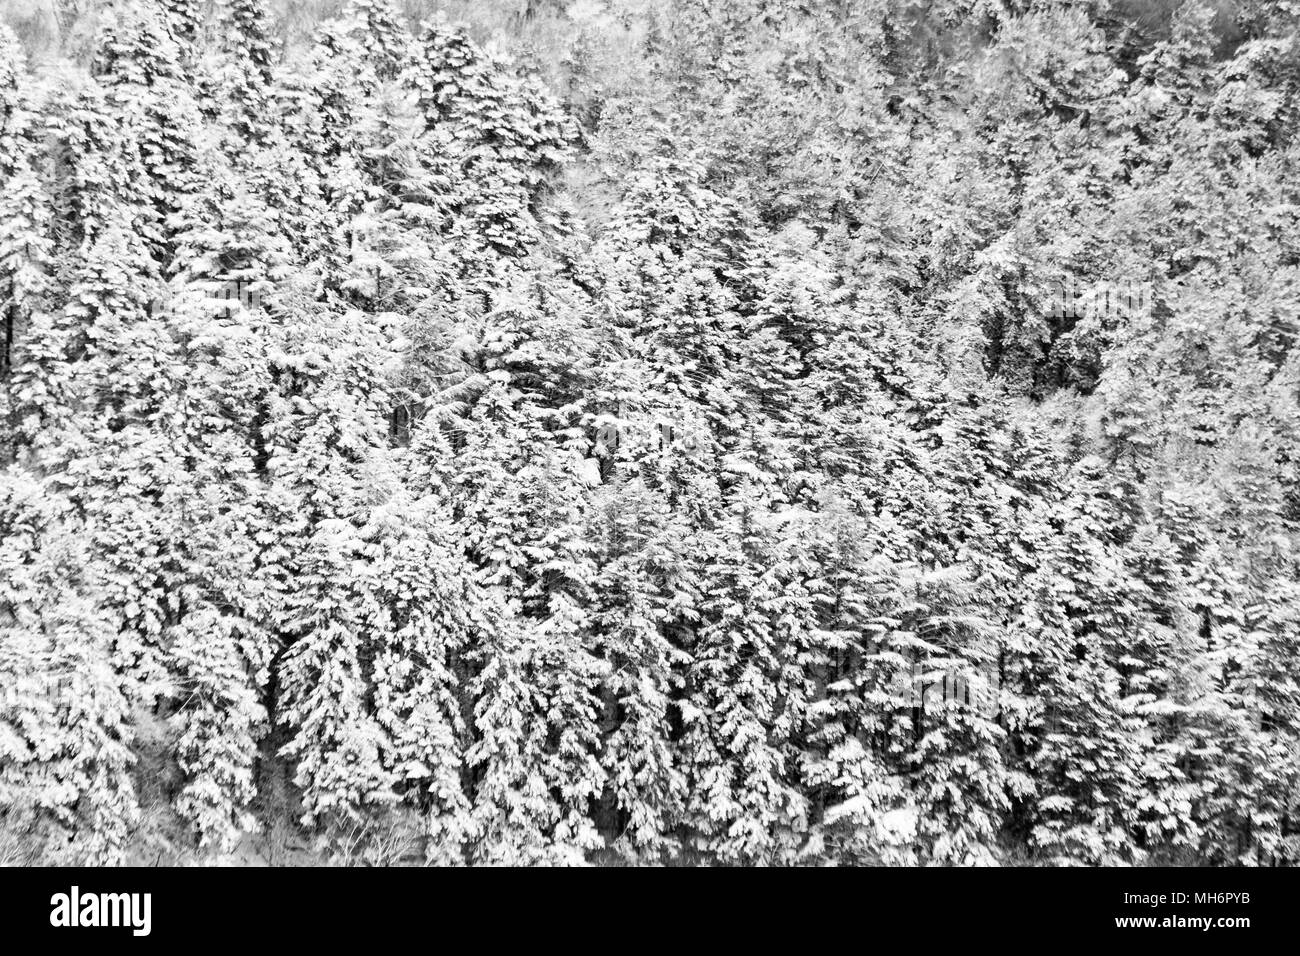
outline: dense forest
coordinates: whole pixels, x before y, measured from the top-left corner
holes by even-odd
[[[1164,864],[1286,865],[1300,858],[1300,3],[1134,0],[485,0],[6,0],[0,36],[0,861],[25,863]]]

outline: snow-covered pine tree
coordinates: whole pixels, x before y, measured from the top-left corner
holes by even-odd
[[[99,577],[84,529],[65,499],[50,487],[8,470],[0,475],[0,673],[7,691],[0,712],[0,812],[4,827],[19,834],[35,857],[76,863],[113,864],[121,863],[140,812],[132,779],[133,697],[115,663],[119,617],[100,600]]]
[[[50,235],[52,213],[50,199],[34,165],[38,152],[33,131],[35,117],[26,102],[28,95],[24,78],[24,59],[16,39],[7,27],[0,27],[0,151],[7,158],[0,163],[0,242],[0,390],[0,420],[10,421],[15,436],[22,432],[12,417],[17,403],[30,403],[33,395],[14,395],[11,380],[15,367],[23,363],[22,355],[26,326],[34,309],[40,308],[46,288],[53,244]],[[15,451],[9,446],[0,453],[0,460],[8,460]]]

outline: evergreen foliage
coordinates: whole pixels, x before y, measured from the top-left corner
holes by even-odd
[[[525,863],[1294,864],[1300,856],[1300,350],[1300,36],[1293,4],[1137,4],[867,0],[683,0],[548,7],[515,24],[564,48],[507,50],[440,16],[414,24],[392,0],[353,0],[300,36],[263,0],[109,0],[84,61],[34,67],[11,30],[0,25],[0,817],[45,860],[128,861],[162,826],[177,853],[219,858],[287,825],[344,862]],[[164,823],[142,804],[162,790]]]

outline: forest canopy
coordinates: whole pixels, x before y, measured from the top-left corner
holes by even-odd
[[[15,862],[918,864],[1293,864],[1300,855],[1300,350],[1300,5],[1286,0],[935,0],[534,0],[438,3],[431,0],[8,0],[0,20],[0,860]]]

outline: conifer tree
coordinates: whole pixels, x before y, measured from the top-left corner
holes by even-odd
[[[7,692],[0,716],[0,803],[7,826],[23,828],[26,836],[50,858],[98,864],[120,863],[139,814],[132,768],[132,696],[114,664],[118,617],[101,602],[100,575],[87,552],[83,528],[65,502],[32,480],[6,471],[0,478],[0,667]]]

